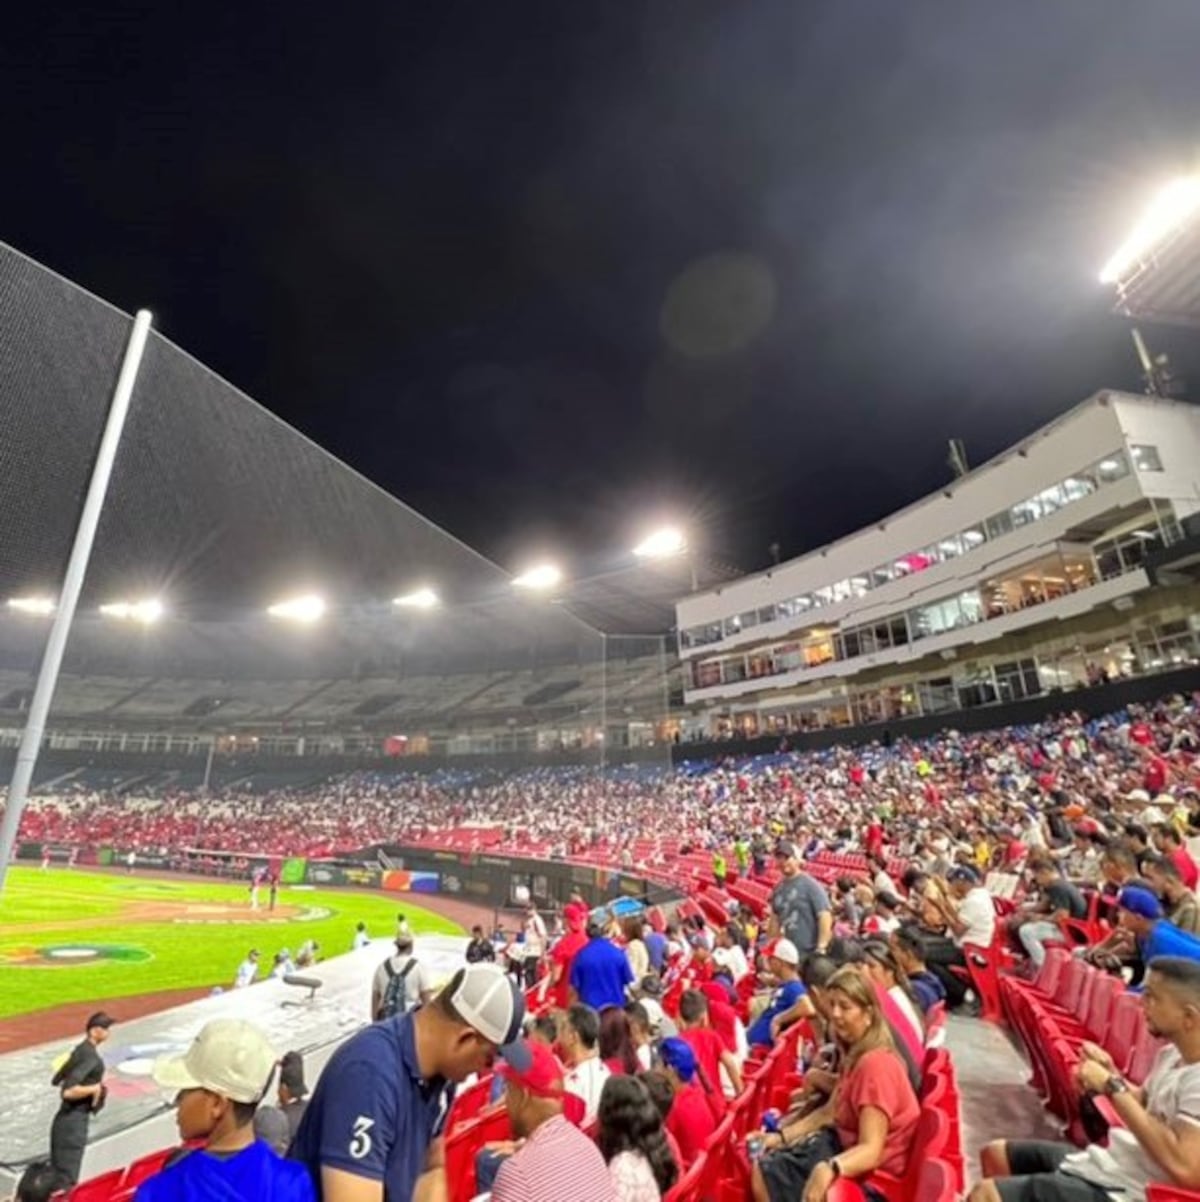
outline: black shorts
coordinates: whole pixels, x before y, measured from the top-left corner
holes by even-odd
[[[1080,1150],[1072,1144],[1048,1141],[1014,1141],[1006,1143],[1006,1151],[1011,1173],[1009,1177],[991,1179],[1003,1202],[1110,1202],[1110,1195],[1104,1188],[1060,1169],[1065,1157]]]

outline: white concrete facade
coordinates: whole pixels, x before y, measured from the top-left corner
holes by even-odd
[[[899,668],[936,654],[946,659],[975,654],[981,646],[1055,618],[1060,628],[1100,607],[1128,608],[1150,585],[1140,563],[1148,551],[1180,537],[1180,522],[1200,510],[1200,408],[1182,402],[1102,391],[942,490],[821,549],[713,591],[685,598],[676,607],[687,704],[726,704],[754,697],[754,709],[767,709],[785,692],[813,693],[872,670]]]

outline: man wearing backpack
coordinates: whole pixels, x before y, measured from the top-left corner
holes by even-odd
[[[413,940],[411,935],[397,935],[395,942],[396,952],[380,965],[373,978],[371,1011],[373,1022],[403,1014],[428,1001],[434,992],[423,969],[413,953]]]

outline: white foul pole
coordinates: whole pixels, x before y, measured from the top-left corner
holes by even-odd
[[[16,759],[0,833],[0,894],[3,889],[45,728],[67,642],[86,572],[137,376],[146,345],[152,318],[150,312],[140,309],[133,322],[75,536]]]

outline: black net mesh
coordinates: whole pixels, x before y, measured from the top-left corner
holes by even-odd
[[[630,757],[667,758],[669,693],[665,638],[608,635],[562,602],[515,593],[508,574],[329,455],[161,337],[150,334],[50,718],[51,744],[59,749],[153,751],[219,746],[263,755],[504,754],[516,765],[568,754],[599,765]],[[48,619],[6,602],[57,594],[132,320],[11,251],[0,247],[0,728],[0,745],[14,745],[46,636]],[[320,594],[328,606],[323,619],[306,626],[267,616],[268,604],[302,594]],[[103,615],[101,605],[160,599],[162,618],[150,625]],[[443,604],[427,611],[395,606],[392,599],[423,586],[436,589]]]

